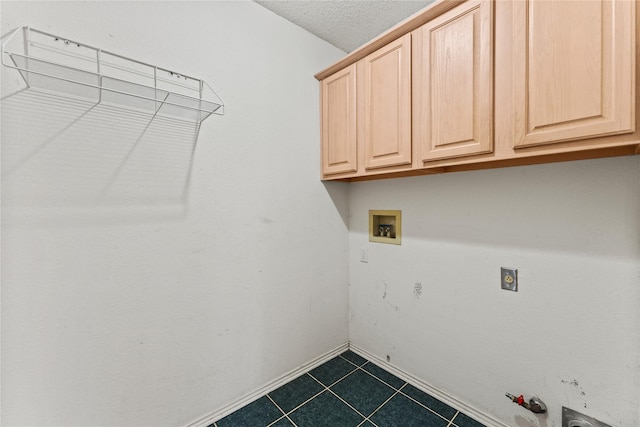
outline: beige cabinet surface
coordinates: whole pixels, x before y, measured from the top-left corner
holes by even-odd
[[[321,148],[322,154],[322,172],[324,176],[335,174],[353,172],[357,170],[356,100],[356,63],[323,80],[321,84],[322,94],[322,144]]]
[[[486,0],[437,0],[420,12],[316,75],[322,83],[322,159],[324,179],[360,180],[441,173],[627,155],[640,154],[640,63],[640,9],[636,0],[583,0],[561,1],[535,0],[502,1]]]
[[[513,76],[515,147],[527,147],[634,131],[635,57],[635,1],[558,1],[528,0],[513,2],[513,37],[514,49]]]
[[[411,33],[406,35],[383,47],[364,58],[364,117],[363,138],[365,158],[365,166],[366,170],[401,165],[410,165],[412,160],[411,133]]]
[[[424,162],[432,160],[458,157],[491,152],[493,145],[493,1],[468,1],[434,19],[413,32],[413,128],[414,144],[419,144],[420,160]]]

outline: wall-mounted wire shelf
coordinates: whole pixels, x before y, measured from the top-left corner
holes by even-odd
[[[2,65],[18,70],[27,86],[90,100],[95,103],[106,104],[148,112],[154,116],[166,116],[199,123],[212,114],[224,115],[224,104],[218,95],[204,80],[129,58],[65,38],[28,27],[21,27],[13,31],[2,44]]]

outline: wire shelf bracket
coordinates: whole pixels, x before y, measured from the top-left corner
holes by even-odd
[[[18,70],[27,87],[50,91],[95,102],[149,113],[154,117],[169,117],[199,123],[213,114],[224,115],[224,103],[214,90],[203,80],[110,52],[62,37],[25,26],[15,29],[1,45],[2,64],[6,67]]]

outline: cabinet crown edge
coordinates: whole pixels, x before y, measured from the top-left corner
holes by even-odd
[[[364,58],[375,51],[391,42],[416,29],[434,18],[463,3],[468,0],[437,0],[427,6],[360,47],[350,53],[345,57],[332,65],[317,73],[314,77],[320,81],[340,70]]]

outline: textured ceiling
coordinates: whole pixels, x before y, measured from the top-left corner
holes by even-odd
[[[254,0],[259,4],[346,52],[350,52],[354,50],[434,1],[431,0],[283,0]]]

